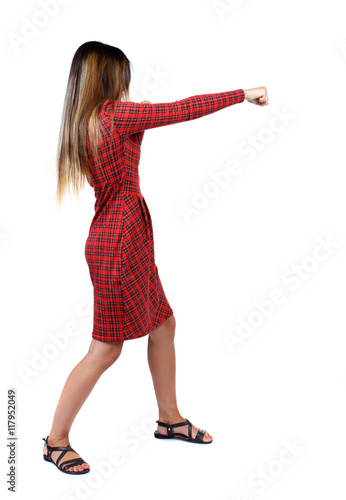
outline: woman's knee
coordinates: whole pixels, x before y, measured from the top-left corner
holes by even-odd
[[[176,324],[176,320],[174,314],[172,314],[166,321],[166,325],[168,330],[170,330],[170,332],[174,334],[175,332]]]
[[[149,333],[149,337],[152,339],[162,339],[163,337],[167,338],[171,338],[173,339],[175,335],[175,332],[176,322],[174,314],[172,314],[172,315],[161,323],[157,328],[153,330]]]
[[[93,338],[89,348],[88,354],[92,356],[97,364],[103,368],[106,369],[112,365],[119,357],[122,351],[123,341],[110,342],[100,341]]]

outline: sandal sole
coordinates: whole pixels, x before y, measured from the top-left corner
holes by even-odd
[[[207,442],[205,441],[196,441],[195,439],[191,439],[187,437],[185,438],[178,436],[170,436],[159,433],[156,430],[154,433],[154,437],[160,439],[179,439],[184,441],[202,444],[210,444],[214,441],[212,440]]]

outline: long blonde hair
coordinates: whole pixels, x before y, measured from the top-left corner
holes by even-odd
[[[82,44],[75,53],[71,65],[64,101],[58,142],[56,163],[57,171],[57,183],[56,200],[59,211],[67,188],[70,194],[70,184],[78,199],[80,190],[84,187],[85,177],[91,186],[90,170],[88,165],[87,146],[87,133],[88,133],[93,155],[96,159],[97,147],[101,135],[98,117],[101,106],[106,100],[119,101],[130,101],[129,88],[131,77],[131,63],[123,52],[118,48],[96,41],[92,41]]]

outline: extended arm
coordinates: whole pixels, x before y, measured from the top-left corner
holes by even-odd
[[[130,101],[125,102],[113,101],[108,100],[105,104],[105,114],[119,133],[129,135],[148,129],[191,120],[207,115],[234,104],[243,102],[245,98],[245,92],[242,88],[237,90],[218,93],[198,95],[174,102],[153,104],[141,104]],[[114,105],[114,117],[112,121],[112,105]]]

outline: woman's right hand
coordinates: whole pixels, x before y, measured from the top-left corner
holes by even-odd
[[[249,102],[258,105],[262,106],[267,105],[269,104],[268,99],[267,88],[264,86],[260,87],[246,90],[244,90],[245,94],[245,99]]]

